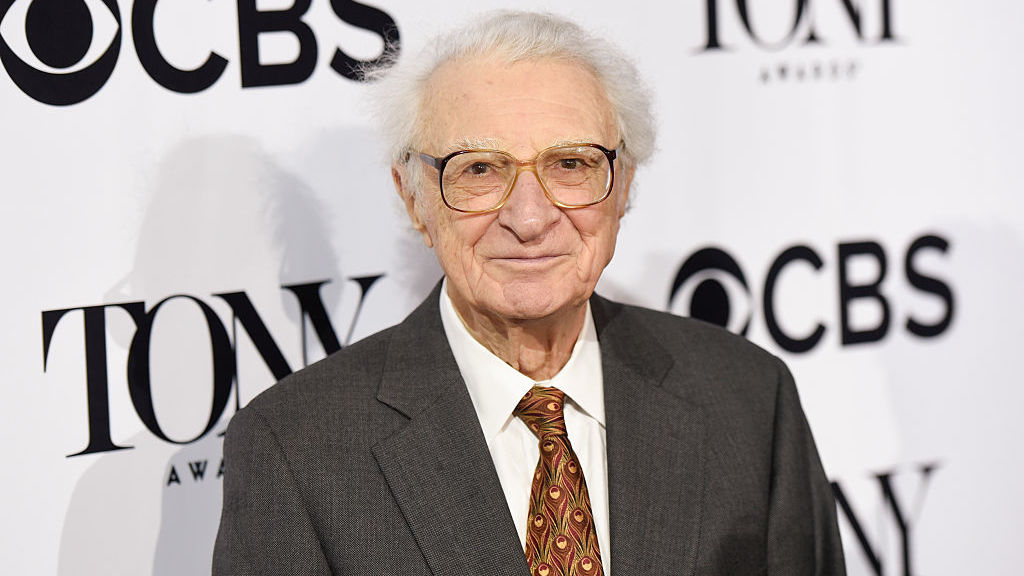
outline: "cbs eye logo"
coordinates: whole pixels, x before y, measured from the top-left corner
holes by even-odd
[[[745,336],[749,329],[752,316],[751,296],[747,281],[737,261],[725,251],[717,248],[704,248],[691,255],[681,266],[673,282],[670,294],[669,309],[675,314],[692,317],[725,327],[732,332]]]
[[[116,0],[0,0],[0,60],[15,84],[30,97],[46,104],[64,106],[81,102],[96,93],[111,76],[118,58],[121,44],[121,19]]]

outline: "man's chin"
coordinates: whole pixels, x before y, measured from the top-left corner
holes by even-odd
[[[502,285],[502,302],[497,313],[510,319],[523,320],[539,320],[555,316],[564,312],[569,311],[585,302],[585,298],[576,298],[562,290],[553,287],[549,284],[526,282],[519,280]]]

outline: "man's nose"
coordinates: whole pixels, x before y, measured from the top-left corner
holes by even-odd
[[[530,170],[521,170],[508,199],[499,211],[498,220],[500,224],[514,233],[521,242],[528,242],[542,237],[562,215],[561,209],[554,205],[545,193],[535,173]]]

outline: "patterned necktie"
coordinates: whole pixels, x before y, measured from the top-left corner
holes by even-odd
[[[556,388],[534,386],[521,400],[514,412],[539,439],[540,457],[532,483],[525,552],[532,576],[604,576],[589,496],[579,460],[573,451],[568,438],[563,415],[564,394]]]

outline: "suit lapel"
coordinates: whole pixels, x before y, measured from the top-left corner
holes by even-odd
[[[378,399],[411,419],[406,425],[374,447],[373,453],[431,570],[436,576],[471,574],[520,576],[528,573],[524,554],[471,399],[447,343],[438,311],[439,285],[422,305],[396,330],[389,347]]]
[[[662,387],[661,382],[673,367],[673,360],[628,309],[595,296],[591,301],[602,353],[607,427],[609,494],[613,574],[641,574],[653,576],[665,574],[694,574],[699,534],[704,474],[704,425],[700,409]]]

